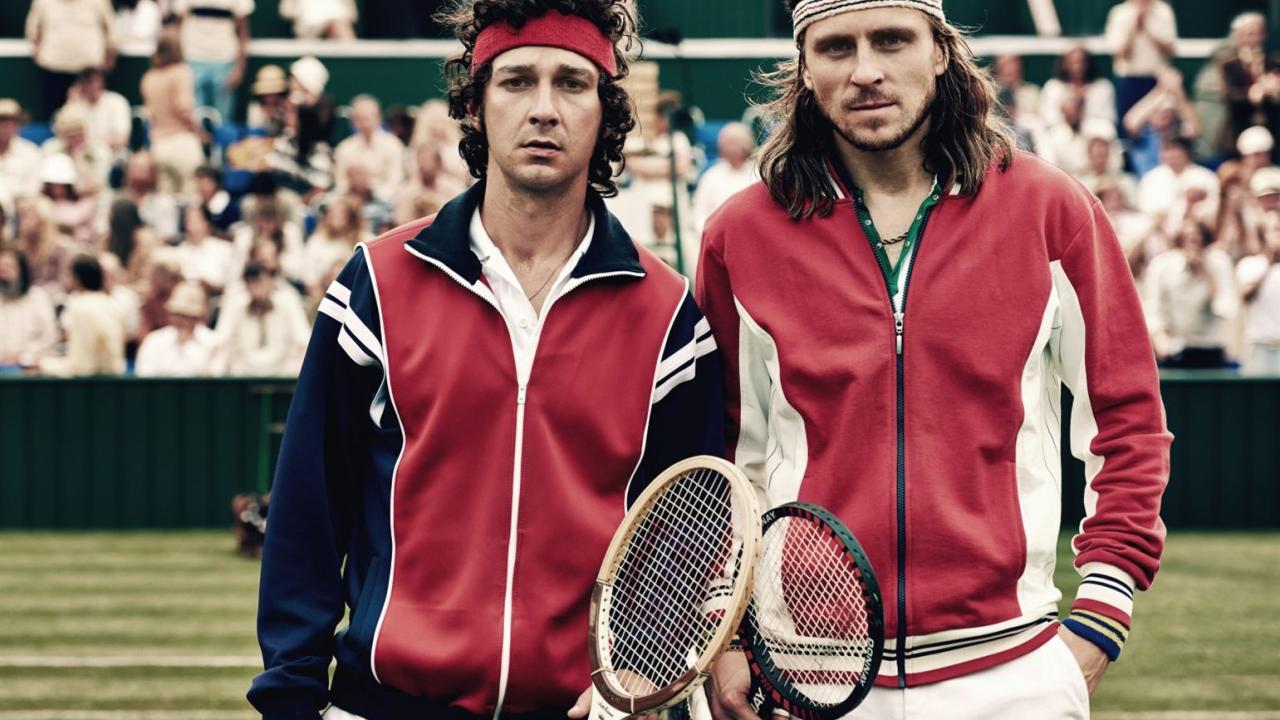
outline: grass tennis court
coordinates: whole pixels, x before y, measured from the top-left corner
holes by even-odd
[[[0,533],[0,686],[0,720],[235,720],[255,718],[242,697],[259,661],[254,632],[258,563],[235,556],[230,532],[177,532],[169,533]],[[1152,592],[1139,598],[1136,625],[1121,662],[1112,668],[1094,700],[1095,717],[1104,719],[1280,718],[1280,533],[1179,533],[1171,533],[1163,569]],[[1074,587],[1075,576],[1060,553],[1059,584]]]

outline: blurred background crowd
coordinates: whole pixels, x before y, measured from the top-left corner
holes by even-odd
[[[385,108],[376,96],[356,95],[339,104],[327,91],[331,69],[313,55],[248,71],[251,0],[53,0],[32,0],[24,28],[39,75],[42,107],[0,98],[0,363],[7,371],[71,376],[130,372],[142,376],[289,376],[298,372],[316,307],[357,243],[432,212],[473,182],[456,150],[460,134],[441,99]],[[1009,53],[986,59],[999,86],[1002,108],[1023,147],[1077,177],[1106,207],[1141,291],[1154,350],[1165,367],[1238,367],[1249,373],[1280,375],[1280,56],[1269,51],[1268,20],[1258,12],[1238,15],[1210,58],[1189,78],[1174,68],[1178,29],[1174,7],[1161,0],[1122,0],[1106,16],[1107,73],[1082,42],[1058,57],[1053,75],[1040,86],[1024,80],[1023,58]],[[638,241],[693,278],[703,222],[728,197],[756,180],[752,154],[769,129],[744,97],[742,119],[709,120],[662,87],[654,64],[637,62],[629,79],[640,122],[628,145],[621,193],[608,203]],[[283,0],[278,8],[299,37],[358,44],[359,11],[354,0]],[[131,105],[111,79],[120,52],[151,57]]]

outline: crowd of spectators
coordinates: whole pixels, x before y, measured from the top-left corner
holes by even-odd
[[[298,371],[314,315],[331,281],[358,243],[390,228],[430,214],[473,182],[458,154],[459,130],[441,99],[384,112],[378,98],[360,94],[340,107],[327,92],[329,69],[315,57],[264,67],[245,78],[250,0],[130,0],[117,16],[107,0],[34,0],[27,26],[53,119],[53,137],[38,146],[20,136],[26,113],[14,100],[0,98],[0,365],[62,376],[130,371],[140,375],[291,375]],[[1174,66],[1178,23],[1164,0],[1123,0],[1108,15],[1105,37],[1113,55],[1109,74],[1082,44],[1064,53],[1042,88],[1024,79],[1022,58],[1007,54],[991,62],[1003,109],[1022,146],[1074,175],[1099,198],[1114,226],[1139,285],[1156,354],[1168,367],[1226,367],[1280,375],[1280,152],[1280,57],[1267,54],[1266,18],[1254,12],[1239,16],[1219,49],[1189,84]],[[638,128],[628,141],[621,194],[608,202],[635,239],[694,277],[701,227],[721,202],[759,178],[752,159],[761,127],[731,121],[703,146],[668,125],[679,98],[665,93],[639,114]],[[301,37],[350,38],[357,16],[352,0],[297,0],[280,4]],[[146,147],[130,147],[133,108],[105,82],[117,49],[146,50],[153,60],[140,85],[148,131]],[[212,132],[246,115],[247,136],[227,146],[214,142]],[[253,99],[242,115],[233,103],[242,82]]]
[[[997,57],[993,66],[1003,107],[1023,147],[1072,174],[1097,195],[1110,216],[1140,289],[1155,352],[1162,366],[1192,368],[1240,366],[1249,373],[1280,374],[1280,167],[1280,152],[1274,134],[1280,130],[1280,57],[1267,54],[1267,19],[1260,13],[1243,13],[1232,22],[1231,33],[1189,83],[1173,63],[1178,35],[1175,12],[1164,0],[1124,0],[1110,9],[1104,37],[1112,55],[1110,77],[1099,71],[1099,61],[1082,44],[1061,55],[1052,78],[1039,88],[1024,80],[1020,57]]]

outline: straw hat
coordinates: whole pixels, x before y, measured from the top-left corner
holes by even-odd
[[[1280,168],[1272,166],[1258,169],[1253,175],[1250,182],[1250,189],[1255,197],[1261,197],[1267,195],[1280,193]]]
[[[206,311],[206,295],[200,285],[194,282],[189,281],[181,283],[175,287],[164,308],[171,313],[187,317],[204,318]]]
[[[77,132],[84,132],[86,128],[88,119],[85,110],[78,105],[68,105],[58,111],[53,124],[54,131],[59,136]]]
[[[288,82],[284,70],[276,65],[264,65],[257,72],[252,88],[252,93],[257,96],[265,95],[282,94],[288,92]]]

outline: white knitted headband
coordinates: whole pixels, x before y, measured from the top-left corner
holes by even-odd
[[[807,27],[818,20],[857,10],[885,7],[906,7],[920,10],[936,17],[942,21],[946,20],[942,7],[942,0],[799,0],[794,7],[792,14],[794,30],[793,35],[797,40]]]

